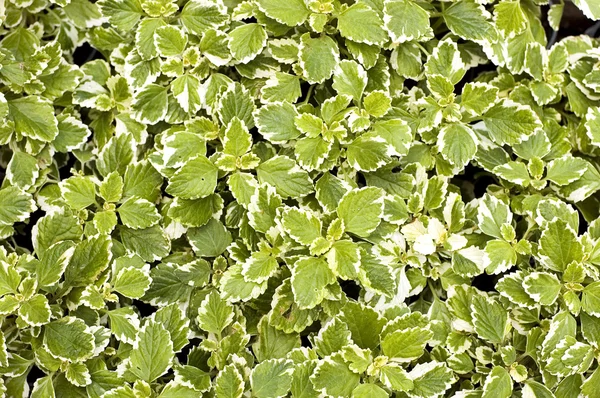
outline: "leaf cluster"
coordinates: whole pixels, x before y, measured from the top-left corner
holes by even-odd
[[[422,398],[596,397],[600,388],[600,40],[585,35],[554,39],[566,4],[541,0],[5,0],[0,9],[0,397],[187,398],[295,397]],[[590,20],[600,20],[600,1],[572,1]]]

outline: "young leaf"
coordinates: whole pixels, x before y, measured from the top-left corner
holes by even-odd
[[[173,356],[173,346],[169,334],[162,324],[152,321],[147,321],[139,332],[129,358],[129,366],[127,370],[136,377],[149,383],[152,382],[165,373],[171,367]]]

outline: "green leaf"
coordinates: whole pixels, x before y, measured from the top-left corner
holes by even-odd
[[[454,85],[458,83],[463,77],[466,69],[461,57],[457,44],[449,39],[440,41],[425,64],[425,72],[427,76],[440,75],[445,77]]]
[[[338,64],[334,73],[333,82],[333,88],[337,91],[338,95],[347,95],[351,97],[356,101],[360,101],[365,88],[367,84],[368,76],[364,69],[356,62],[347,60],[343,60]]]
[[[551,353],[545,370],[554,375],[561,377],[568,376],[577,373],[583,373],[588,370],[594,359],[593,349],[590,345],[580,342],[575,337],[567,336],[559,342],[559,343]]]
[[[59,281],[71,259],[74,251],[74,243],[70,241],[62,241],[51,246],[39,256],[40,260],[37,265],[35,272],[38,283],[40,287],[52,286]]]
[[[112,255],[110,251],[112,246],[112,242],[110,237],[105,235],[98,235],[87,239],[81,242],[76,245],[70,261],[65,271],[65,278],[68,283],[73,286],[84,286],[94,282],[100,273],[104,271],[108,266]]]
[[[261,25],[254,23],[249,23],[238,26],[229,33],[229,42],[228,46],[234,58],[244,65],[254,59],[257,55],[261,53],[266,44],[267,38],[267,33]]]
[[[454,165],[459,167],[463,167],[474,158],[477,151],[477,146],[479,141],[472,129],[464,124],[445,124],[440,130],[438,137],[437,145],[444,158]]]
[[[528,21],[525,13],[522,8],[521,3],[507,0],[501,0],[495,7],[494,11],[496,26],[501,34],[506,38],[511,38],[522,33],[528,27]]]
[[[339,62],[339,51],[336,42],[326,35],[318,38],[312,38],[307,33],[301,37],[301,41],[299,53],[299,64],[303,72],[303,78],[311,84],[321,83],[330,78]]]
[[[492,343],[501,343],[504,339],[506,333],[509,326],[508,322],[507,313],[500,303],[493,299],[487,296],[478,294],[472,297],[471,309],[473,317],[473,324],[476,332],[481,338]]]
[[[409,362],[420,357],[421,356],[426,345],[433,336],[433,333],[429,330],[418,327],[399,330],[386,335],[381,342],[381,347],[384,354],[394,361],[403,362]]]
[[[268,140],[274,143],[279,143],[294,139],[300,136],[300,131],[296,128],[295,120],[298,115],[296,108],[288,102],[281,102],[266,105],[257,110],[255,114],[258,131]]]
[[[133,114],[136,120],[145,124],[154,124],[166,118],[168,110],[168,105],[167,88],[156,84],[148,84],[135,94],[134,99],[132,104]]]
[[[92,356],[95,345],[94,342],[94,337],[89,328],[81,319],[69,316],[67,316],[47,324],[44,327],[44,345],[52,355],[62,360],[75,362],[83,360]]]
[[[486,378],[483,388],[482,398],[511,398],[513,387],[513,382],[508,372],[502,366],[495,366]]]
[[[83,387],[92,383],[90,374],[89,370],[85,364],[81,363],[72,363],[66,368],[65,376],[69,382],[74,385],[81,387]]]
[[[234,364],[228,364],[219,373],[216,378],[214,387],[216,396],[226,398],[242,398],[245,382]]]
[[[507,144],[512,145],[516,144],[524,140],[528,136],[532,134],[538,129],[543,127],[537,115],[527,106],[516,103],[510,100],[505,100],[491,107],[483,116],[483,120],[492,140],[501,145]]]
[[[185,74],[172,81],[171,88],[173,94],[179,105],[185,111],[189,113],[194,114],[200,109],[201,105],[200,88],[201,84],[197,77],[190,74]]]
[[[464,85],[462,92],[460,104],[462,109],[472,116],[480,116],[492,107],[498,100],[498,95],[499,89],[496,87],[486,83],[480,82],[471,82]]]
[[[600,108],[596,107],[590,107],[586,115],[586,120],[585,124],[586,130],[587,135],[591,141],[592,144],[596,146],[600,146]]]
[[[271,398],[282,397],[286,395],[290,389],[292,381],[292,376],[294,369],[292,361],[280,359],[272,359],[260,363],[253,369],[250,377],[250,381],[253,395],[259,398]]]
[[[103,15],[107,17],[112,24],[124,31],[131,31],[135,26],[144,13],[139,0],[102,0],[97,3],[98,4]]]
[[[147,61],[150,60],[158,55],[154,39],[154,34],[157,29],[161,27],[166,26],[166,22],[161,18],[144,18],[138,25],[135,36],[135,41],[136,49],[143,61]]]
[[[534,301],[543,305],[551,305],[556,301],[559,296],[562,286],[557,277],[553,274],[542,272],[533,272],[525,277],[523,283],[524,289]]]
[[[134,229],[145,229],[157,224],[161,218],[155,206],[155,205],[144,199],[135,197],[131,197],[120,205],[117,210],[122,223],[128,227]]]
[[[204,257],[216,257],[222,254],[232,242],[232,236],[228,229],[219,221],[213,218],[211,218],[206,224],[198,228],[189,229],[187,236],[192,247],[197,256]]]
[[[99,194],[102,198],[108,202],[116,202],[120,200],[123,194],[123,180],[121,176],[116,172],[110,172],[102,182],[99,187]]]
[[[322,223],[314,214],[305,210],[293,208],[286,208],[281,215],[281,224],[287,234],[302,245],[308,246],[321,236]]]
[[[331,355],[343,350],[345,347],[349,347],[352,341],[351,338],[351,334],[347,326],[339,317],[335,317],[322,326],[318,334],[314,339],[314,345],[316,352],[319,356],[324,357]]]
[[[416,365],[408,374],[413,382],[413,387],[408,393],[410,397],[425,398],[435,398],[443,395],[450,387],[454,383],[455,379],[453,372],[443,363],[433,361]]]
[[[386,32],[383,28],[383,22],[377,12],[364,3],[360,2],[352,5],[338,15],[338,28],[341,35],[346,38],[358,43],[362,43],[372,45],[382,45],[388,40],[388,36]]]
[[[39,175],[40,168],[36,159],[36,158],[24,152],[16,151],[13,154],[6,170],[6,179],[14,186],[26,190],[34,184]]]
[[[186,30],[191,33],[200,36],[207,30],[211,28],[216,28],[226,23],[229,19],[226,8],[221,2],[209,2],[198,0],[191,0],[185,4],[180,14],[180,20]]]
[[[586,171],[589,163],[583,159],[570,156],[566,156],[561,158],[553,160],[548,163],[546,178],[558,185],[566,185],[578,180]]]
[[[340,354],[338,354],[322,359],[318,364],[310,378],[315,389],[329,396],[338,397],[350,397],[354,389],[359,384],[360,376],[352,372],[344,361]]]
[[[266,183],[276,188],[278,194],[285,198],[291,197],[296,198],[306,196],[314,191],[313,184],[306,171],[300,169],[293,160],[285,156],[276,156],[257,166],[257,172],[258,180],[262,183]]]
[[[477,218],[478,224],[481,231],[488,235],[499,239],[503,239],[501,231],[502,225],[511,223],[513,215],[508,206],[493,195],[485,194],[484,196],[479,202]]]
[[[163,263],[151,269],[151,275],[152,283],[142,299],[154,305],[163,305],[171,303],[180,303],[188,301],[193,290],[197,287],[202,287],[208,284],[210,277],[211,271],[209,263],[205,260],[200,259],[181,265],[169,263]]]
[[[341,279],[355,279],[359,273],[360,257],[360,250],[358,245],[351,241],[347,240],[341,240],[332,244],[331,249],[326,255],[329,266]]]
[[[353,398],[384,398],[389,397],[389,394],[383,389],[375,384],[367,383],[369,384],[360,384],[353,390],[352,395]]]
[[[496,166],[493,170],[493,172],[502,178],[510,182],[526,187],[530,184],[531,180],[528,169],[525,163],[519,162],[510,161],[502,165]]]
[[[20,134],[29,138],[45,142],[51,142],[58,134],[58,122],[54,114],[54,109],[51,103],[35,95],[8,100],[9,118],[14,122],[15,130]]]
[[[277,72],[267,80],[261,89],[262,99],[265,102],[275,102],[286,101],[294,104],[302,94],[300,84],[300,80],[298,76],[280,72]]]
[[[590,19],[595,20],[600,19],[600,5],[592,0],[573,0],[574,4],[582,11],[584,15]]]
[[[249,225],[259,232],[266,233],[271,228],[275,226],[275,221],[277,214],[277,209],[282,205],[282,198],[276,193],[274,188],[268,185],[262,185],[257,189],[251,199],[251,203],[248,206],[248,217]]]
[[[162,26],[155,30],[154,35],[154,42],[159,55],[163,57],[177,56],[182,54],[187,44],[187,37],[182,30],[172,25],[168,25],[166,26]]]
[[[360,171],[375,171],[379,169],[383,166],[391,162],[392,159],[389,153],[389,145],[383,138],[374,133],[372,134],[367,133],[360,136],[350,143],[347,149],[347,160],[352,167]]]
[[[95,200],[96,189],[94,181],[90,177],[74,176],[60,182],[61,194],[70,207],[76,210],[81,210],[95,203],[96,199]]]
[[[228,326],[233,320],[234,314],[233,307],[222,298],[220,297],[219,293],[213,290],[206,297],[202,302],[198,310],[198,316],[197,318],[199,326],[204,330],[208,332],[220,335],[224,328]]]
[[[342,319],[351,333],[352,341],[362,348],[375,350],[379,344],[379,340],[380,334],[385,325],[386,321],[377,311],[369,306],[349,301],[343,309]]]
[[[484,248],[485,252],[483,260],[483,264],[488,274],[499,274],[506,271],[516,264],[517,260],[517,254],[516,252],[510,243],[502,240],[489,240]]]
[[[223,66],[229,63],[232,58],[231,53],[228,47],[228,42],[229,36],[225,33],[219,30],[209,29],[204,34],[200,42],[200,50],[210,62],[217,66]]]
[[[46,250],[56,243],[67,240],[79,241],[82,237],[83,231],[78,219],[68,212],[63,211],[47,215],[38,220],[32,231],[32,238],[34,250],[38,256],[43,257]],[[0,200],[2,196],[1,193],[5,190],[0,190]],[[3,205],[0,209],[7,209]]]
[[[363,106],[364,104],[365,109],[371,116],[376,117],[381,117],[385,115],[389,110],[391,106],[392,99],[386,92],[382,91],[373,91],[365,96]]]
[[[255,252],[249,257],[246,260],[242,265],[242,273],[245,279],[251,282],[262,283],[266,281],[275,274],[275,273],[279,268],[278,260],[269,253],[258,251],[260,252]]]
[[[149,383],[166,373],[171,366],[174,353],[173,346],[169,333],[162,324],[152,320],[146,322],[139,332],[130,354],[128,371],[136,377]]]
[[[30,298],[23,302],[19,308],[18,313],[21,319],[29,326],[40,326],[50,322],[51,310],[48,301],[44,295],[40,294],[35,294]]]
[[[138,298],[142,297],[151,284],[151,279],[149,275],[149,269],[140,269],[132,267],[127,267],[119,270],[117,274],[116,274],[112,283],[113,290],[121,294],[126,297],[133,298]]]
[[[124,227],[119,228],[122,242],[126,249],[138,255],[147,262],[154,262],[168,255],[170,251],[170,242],[164,231],[158,224],[152,227],[144,229],[132,229]]]
[[[46,376],[40,378],[36,380],[33,386],[30,397],[33,398],[47,398],[45,397],[54,398],[55,396],[55,392],[52,380],[52,376]]]
[[[0,225],[12,226],[16,222],[22,222],[26,220],[32,212],[36,210],[36,205],[30,194],[28,194],[16,187],[9,186],[4,188],[0,189]]]
[[[589,314],[596,317],[600,316],[600,311],[598,306],[600,303],[600,282],[593,282],[585,287],[582,294],[582,298],[581,302],[583,310]]]
[[[296,26],[306,21],[310,13],[304,1],[302,0],[292,0],[284,4],[277,0],[258,0],[257,2],[259,9],[269,17],[280,23],[290,26]]]
[[[314,170],[326,164],[328,154],[331,152],[332,147],[332,143],[323,139],[323,138],[319,136],[313,138],[307,137],[297,140],[295,150],[296,158],[301,167],[307,170]]]
[[[412,381],[404,369],[398,365],[391,363],[381,367],[381,368],[379,377],[382,383],[393,390],[402,392],[403,391],[408,391],[412,389],[414,385]]]
[[[296,261],[292,270],[291,284],[296,303],[300,309],[310,309],[321,303],[325,296],[326,292],[325,287],[335,282],[335,277],[324,259],[309,257],[305,257]]]
[[[394,43],[402,43],[415,40],[420,41],[433,37],[433,32],[430,26],[429,17],[429,13],[411,0],[392,0],[384,3],[384,19],[385,27],[391,38]]]
[[[206,197],[214,192],[217,181],[218,169],[210,160],[203,156],[197,156],[189,161],[170,178],[166,191],[170,194],[185,199],[196,199]]]
[[[383,212],[383,195],[381,189],[373,187],[367,187],[347,192],[339,202],[337,212],[339,217],[343,220],[345,229],[348,232],[353,233],[359,236],[367,236],[373,232],[380,223]]]
[[[87,141],[87,139],[91,134],[89,127],[73,116],[69,116],[62,114],[57,117],[58,123],[58,134],[54,139],[52,143],[53,147],[58,151],[64,153],[71,151],[80,147]]]
[[[242,121],[248,129],[252,129],[254,126],[254,122],[253,113],[255,109],[254,99],[246,88],[238,83],[232,83],[223,94],[219,96],[217,110],[219,117],[223,125],[228,125],[235,116]]]
[[[564,221],[557,219],[547,224],[542,233],[539,243],[539,258],[542,264],[548,268],[555,271],[562,272],[572,261],[581,261],[583,257],[583,247],[577,238],[575,231]]]
[[[467,0],[454,3],[443,11],[443,18],[451,32],[467,40],[480,41],[485,40],[492,42],[496,40],[496,32],[493,24],[488,20],[491,16],[483,6],[472,1]]]
[[[229,123],[225,132],[225,137],[223,141],[223,153],[238,157],[243,155],[251,149],[252,143],[252,138],[243,122],[237,118],[233,118]]]
[[[173,348],[175,352],[180,352],[189,342],[188,336],[190,333],[189,325],[190,321],[184,311],[175,303],[174,303],[160,309],[152,315],[154,320],[162,324],[169,333],[171,340],[173,343]]]
[[[123,174],[134,159],[136,148],[136,144],[133,136],[127,133],[122,133],[112,137],[99,153],[96,165],[101,175],[105,177],[112,172],[116,171],[120,174]]]
[[[213,194],[204,198],[192,200],[188,200],[177,198],[172,202],[167,214],[173,220],[185,226],[194,227],[200,227],[206,224],[211,218],[220,216],[223,208],[223,199],[217,194]]]

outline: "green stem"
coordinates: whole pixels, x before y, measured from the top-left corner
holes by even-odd
[[[432,56],[431,55],[427,49],[420,43],[415,41],[416,42],[414,42],[423,53],[428,57]]]
[[[433,285],[433,282],[429,279],[428,278],[427,284],[431,292],[434,297],[434,298],[439,300],[439,297],[436,290],[435,289]]]
[[[309,88],[304,101],[303,100],[302,104],[307,104],[309,101],[313,93],[315,86],[313,85],[312,84]]]

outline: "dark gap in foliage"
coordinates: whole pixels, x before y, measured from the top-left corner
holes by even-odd
[[[367,186],[367,183],[365,178],[363,174],[361,173],[357,173],[356,176],[356,181],[359,187],[362,186]]]
[[[412,88],[417,86],[418,84],[418,82],[414,80],[410,79],[406,79],[404,82],[404,87],[408,90],[412,89]]]
[[[340,285],[342,289],[342,290],[348,298],[351,298],[355,300],[358,300],[360,293],[361,289],[360,287],[355,281],[351,280],[339,280]]]
[[[497,275],[482,274],[475,277],[472,281],[471,286],[475,287],[482,291],[489,292],[494,292],[496,284],[499,278]]]
[[[588,228],[588,223],[584,216],[582,212],[578,210],[577,212],[578,214],[579,219],[579,223],[578,234],[581,235],[585,234],[587,232]]]
[[[452,183],[461,187],[463,197],[470,199],[481,197],[486,192],[489,185],[496,184],[497,182],[496,178],[484,170],[472,164],[468,164],[465,168],[463,174],[452,179]]]
[[[312,346],[312,345],[309,339],[308,340],[308,335],[301,335],[300,337],[301,341],[301,345],[302,347],[306,347],[311,348]]]
[[[35,212],[31,213],[29,219],[27,223],[18,223],[14,225],[17,234],[13,234],[14,240],[19,247],[28,250],[29,252],[33,252],[33,242],[31,238],[32,234],[32,228],[38,221],[41,218],[45,215],[45,212],[38,208]]]
[[[27,382],[30,388],[32,389],[34,384],[36,380],[46,376],[46,374],[40,369],[37,366],[33,365],[27,376]]]
[[[145,318],[151,315],[155,312],[156,312],[157,308],[151,305],[139,300],[133,300],[132,305],[138,309],[141,316]]]
[[[75,50],[73,56],[73,60],[75,64],[80,66],[95,59],[105,59],[101,52],[92,47],[89,43],[85,42],[79,47]]]
[[[59,177],[61,181],[68,178],[72,175],[71,170],[75,165],[77,161],[76,157],[71,155],[67,157],[66,162],[66,163],[63,167],[59,168]]]
[[[541,20],[547,36],[549,45],[558,42],[564,38],[571,36],[575,36],[584,34],[593,37],[597,37],[600,33],[600,24],[596,23],[585,16],[582,11],[571,2],[564,2],[563,15],[560,22],[560,27],[559,31],[555,33],[549,25],[548,20],[548,13],[551,4],[557,4],[559,0],[552,0],[549,5],[541,6]]]

